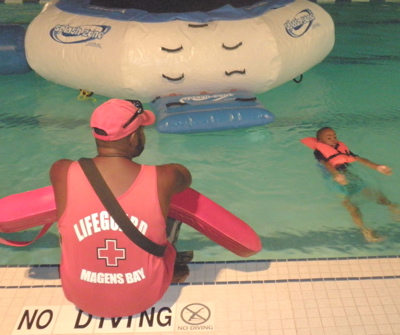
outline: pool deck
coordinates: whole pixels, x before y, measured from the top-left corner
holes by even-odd
[[[257,261],[203,263],[189,263],[190,274],[184,283],[171,285],[161,301],[141,315],[122,319],[98,319],[79,312],[64,297],[58,276],[58,266],[0,266],[0,330],[1,335],[40,334],[158,334],[278,335],[317,335],[400,334],[400,257],[388,257],[332,259]]]

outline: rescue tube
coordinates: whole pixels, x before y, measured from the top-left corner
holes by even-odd
[[[51,0],[28,27],[25,40],[25,47],[27,60],[32,69],[47,80],[72,88],[81,89],[112,98],[130,99],[134,97],[148,103],[159,96],[198,94],[202,92],[225,92],[245,90],[254,94],[265,92],[299,76],[323,60],[334,46],[334,24],[329,14],[318,5],[306,0],[244,0],[188,1],[174,1],[156,2],[163,12],[151,12],[144,6],[155,1]],[[214,3],[222,7],[201,9],[193,8],[192,3],[210,6]],[[166,5],[170,2],[178,3],[181,7],[170,12]],[[140,4],[139,10],[125,5],[131,3]]]
[[[248,257],[257,253],[262,249],[261,240],[254,230],[245,222],[210,199],[193,189],[190,188],[173,196],[168,216],[187,224],[223,247],[241,257]],[[56,220],[56,207],[52,185],[40,189],[12,195],[0,199],[0,232],[7,233],[16,232],[39,226],[43,227],[34,241],[11,241],[0,237],[0,243],[20,247],[28,245],[45,234],[50,227]]]
[[[320,142],[314,137],[308,137],[300,140],[300,141],[311,149],[314,150],[319,150],[328,161],[334,166],[351,163],[357,160],[356,158],[350,154],[350,150],[348,149],[347,145],[342,142],[338,141],[339,147],[336,149],[326,144]]]

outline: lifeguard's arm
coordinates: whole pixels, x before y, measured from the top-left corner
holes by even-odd
[[[349,183],[348,182],[344,174],[340,173],[333,165],[328,162],[327,162],[320,160],[319,162],[324,165],[324,166],[331,174],[334,180],[341,185],[345,185]]]
[[[356,161],[357,161],[364,165],[381,173],[387,175],[391,175],[392,173],[392,169],[389,167],[385,165],[380,165],[370,161],[370,160],[367,159],[362,157],[356,156]]]
[[[173,194],[178,193],[184,190],[190,186],[192,181],[191,173],[189,171],[186,167],[180,164],[166,164],[157,167],[158,171],[162,173],[161,179],[162,183],[168,185]]]
[[[161,206],[164,215],[166,216],[168,212],[169,208],[169,204],[171,199],[174,194],[181,192],[186,189],[191,185],[192,179],[191,174],[187,168],[182,165],[178,164],[166,164],[157,166],[158,186],[158,193]]]
[[[190,186],[192,182],[192,177],[190,171],[185,167],[179,164],[174,164],[176,170],[177,180],[176,186],[175,188],[177,194]]]
[[[73,161],[66,159],[62,159],[55,162],[52,166],[50,170],[50,179],[53,187],[55,198],[57,210],[57,220],[61,217],[64,211],[66,203],[67,191],[67,178],[68,170],[70,166]]]

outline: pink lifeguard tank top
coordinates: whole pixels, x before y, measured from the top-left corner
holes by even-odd
[[[171,282],[176,252],[174,248],[167,240],[165,222],[158,199],[156,167],[143,165],[136,179],[127,191],[117,199],[132,222],[146,237],[159,244],[167,246],[164,257],[157,257],[148,253],[137,246],[124,234],[105,210],[77,162],[73,162],[69,168],[67,182],[67,199],[65,211],[59,221],[58,226],[61,237],[61,259],[60,270],[62,285],[66,298],[86,313],[102,317],[120,317],[134,315],[144,311],[161,299]]]

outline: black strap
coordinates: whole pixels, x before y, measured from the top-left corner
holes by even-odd
[[[343,153],[339,151],[337,153],[330,156],[326,158],[327,160],[328,161],[336,157],[341,155],[348,156],[353,156],[353,157],[355,156],[350,153]]]
[[[78,161],[87,178],[104,206],[117,224],[130,240],[131,240],[138,246],[154,256],[163,257],[166,245],[160,245],[152,241],[145,236],[133,225],[109,188],[96,166],[92,159],[84,158],[80,158]]]

